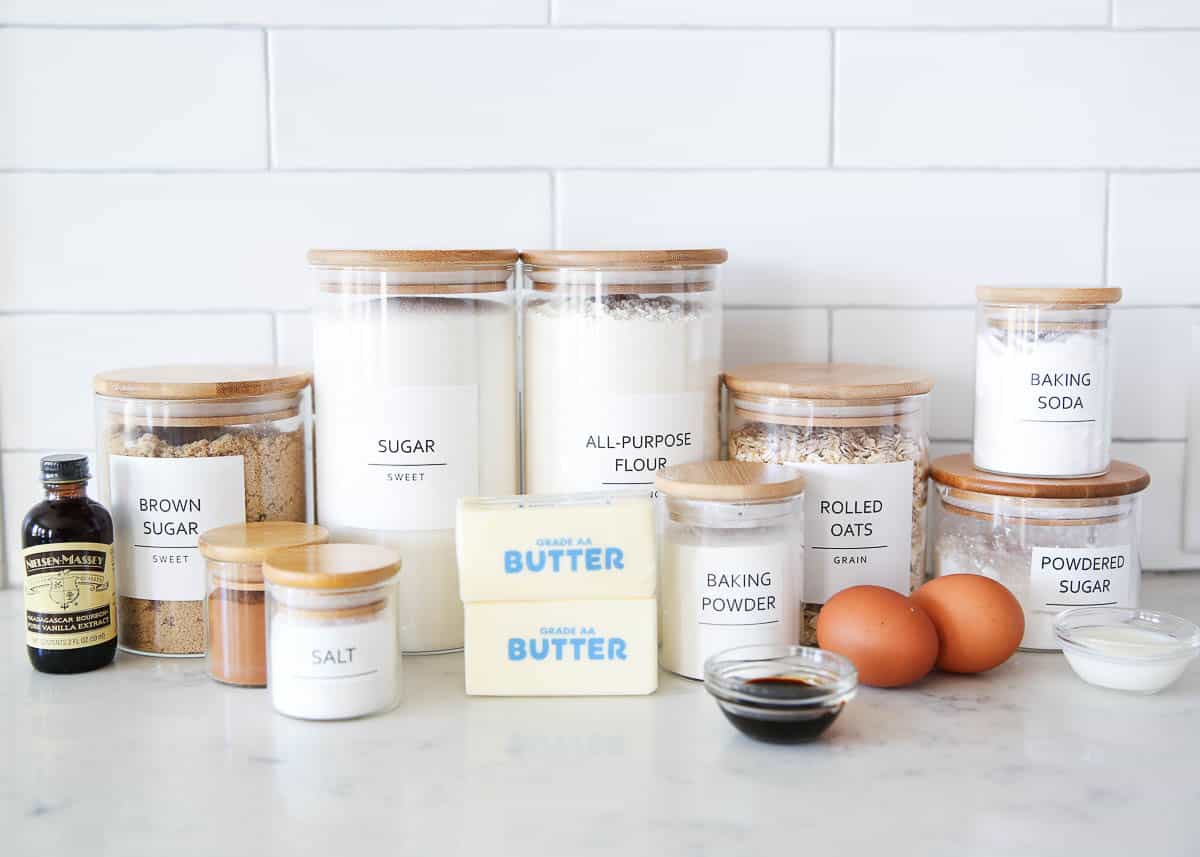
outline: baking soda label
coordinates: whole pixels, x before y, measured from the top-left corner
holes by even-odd
[[[206,596],[205,562],[197,547],[199,536],[209,529],[245,522],[246,495],[243,456],[167,459],[112,455],[110,459],[110,502],[117,548],[116,567],[119,592],[124,597],[163,601],[202,601]]]
[[[838,592],[850,586],[869,584],[887,587],[903,594],[909,594],[912,544],[914,462],[904,461],[876,464],[836,464],[806,463],[789,465],[806,474],[804,601],[821,605]]]
[[[1029,354],[1013,354],[1010,365],[1007,369],[1010,400],[1016,405],[1015,412],[1023,422],[1035,424],[1084,424],[1097,422],[1102,416],[1104,397],[1102,386],[1103,375],[1091,361],[1062,359],[1059,355],[1041,349]]]
[[[1030,569],[1030,591],[1034,609],[1045,609],[1055,612],[1069,608],[1089,606],[1136,606],[1135,561],[1131,545],[1102,548],[1033,548]]]
[[[477,385],[453,386],[406,387],[366,397],[355,395],[355,401],[335,404],[341,416],[336,437],[323,438],[316,471],[321,490],[318,517],[324,526],[387,530],[443,530],[453,528],[457,498],[477,495],[480,434]],[[327,398],[337,397],[337,390],[324,393]]]

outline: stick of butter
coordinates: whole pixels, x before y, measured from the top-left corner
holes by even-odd
[[[467,603],[481,601],[532,601],[651,597],[655,593],[657,566],[654,511],[650,497],[606,494],[460,499],[457,511],[457,550],[461,599]]]
[[[543,696],[651,694],[657,689],[657,610],[655,598],[467,603],[465,607],[465,668],[466,692],[471,695]]]

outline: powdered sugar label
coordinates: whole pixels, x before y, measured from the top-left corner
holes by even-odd
[[[903,461],[875,464],[840,464],[806,463],[789,465],[805,474],[805,602],[821,604],[846,587],[864,584],[883,586],[906,595],[910,593],[914,462]]]
[[[1134,553],[1130,545],[1102,548],[1033,548],[1030,570],[1031,593],[1034,609],[1048,609],[1054,612],[1072,607],[1093,606],[1136,606],[1137,597]]]
[[[116,578],[120,595],[140,599],[172,601],[200,601],[206,596],[205,563],[197,548],[199,536],[208,529],[245,522],[244,457],[240,456],[169,459],[112,455],[110,459],[110,500],[117,547]]]
[[[337,436],[322,436],[318,417],[317,442],[317,479],[321,489],[318,518],[326,527],[408,531],[452,529],[454,525],[455,507],[458,497],[478,495],[479,427],[477,385],[405,387],[367,397],[356,394],[353,402],[333,402],[341,416]],[[324,392],[327,401],[337,397],[337,390]]]

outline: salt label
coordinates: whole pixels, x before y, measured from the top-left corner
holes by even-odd
[[[1101,548],[1033,548],[1030,569],[1030,591],[1033,609],[1057,612],[1067,608],[1090,606],[1111,606],[1134,607],[1137,602],[1135,557],[1131,545]]]
[[[333,403],[340,416],[334,431],[323,423],[317,430],[317,480],[321,488],[318,513],[322,524],[330,528],[349,527],[383,530],[452,530],[458,497],[478,495],[479,416],[477,384],[456,386],[403,387],[366,396],[357,391],[350,400]],[[323,392],[326,401],[338,398],[339,390]]]

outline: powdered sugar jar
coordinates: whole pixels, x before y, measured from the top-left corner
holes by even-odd
[[[1108,469],[1110,458],[1112,407],[1110,307],[1122,297],[1120,288],[979,287],[978,296],[974,439],[974,466],[991,472],[1020,476],[1070,478],[1100,475]]]

